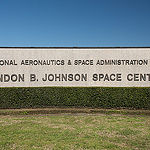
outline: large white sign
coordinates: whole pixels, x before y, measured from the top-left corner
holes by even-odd
[[[0,87],[50,87],[54,86],[73,87],[150,87],[150,48],[0,48]]]

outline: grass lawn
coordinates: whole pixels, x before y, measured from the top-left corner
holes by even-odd
[[[112,149],[133,150],[137,149],[142,150],[150,150],[150,115],[133,115],[111,114],[99,114],[101,113],[93,114],[82,114],[84,113],[76,114],[65,114],[59,114],[43,115],[45,114],[37,115],[25,115],[0,115],[0,150],[8,150],[12,149],[19,150],[45,150],[78,150],[87,149],[91,150],[95,149],[102,150]]]

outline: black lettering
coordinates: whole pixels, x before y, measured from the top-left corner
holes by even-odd
[[[36,81],[36,75],[34,74],[30,74],[30,80],[31,82]]]

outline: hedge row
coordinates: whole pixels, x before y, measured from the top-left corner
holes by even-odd
[[[150,109],[150,88],[94,88],[85,88],[55,87],[49,87],[45,88],[0,88],[0,108],[30,108],[49,107],[53,106],[66,107],[94,107],[105,108],[125,108],[146,109]]]

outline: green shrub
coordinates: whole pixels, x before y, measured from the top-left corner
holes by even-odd
[[[33,108],[57,106],[62,107],[92,107],[97,108],[95,107],[106,108],[124,108],[145,109],[150,109],[150,88],[112,88],[92,87],[88,87],[84,88],[78,87],[44,87],[40,88],[36,87],[38,88],[0,88],[0,108]]]

